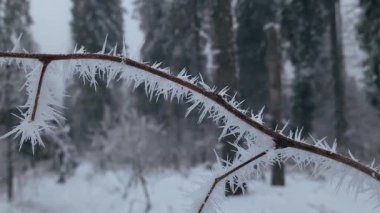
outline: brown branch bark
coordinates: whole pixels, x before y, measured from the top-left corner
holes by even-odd
[[[44,62],[50,61],[68,60],[89,59],[109,61],[125,64],[138,69],[143,72],[147,72],[153,75],[158,76],[169,81],[174,82],[204,96],[213,101],[238,118],[242,121],[263,133],[273,138],[273,140],[277,146],[284,148],[289,147],[319,155],[343,164],[355,169],[363,173],[380,182],[380,173],[376,170],[369,167],[357,161],[342,155],[322,149],[312,145],[307,144],[294,140],[274,131],[273,130],[258,123],[236,109],[232,106],[219,95],[213,92],[207,91],[200,87],[180,79],[176,77],[149,66],[124,57],[96,54],[44,54],[22,53],[16,53],[0,52],[0,58],[18,58],[35,59]]]
[[[36,112],[38,107],[38,104],[40,96],[42,85],[46,70],[47,70],[47,67],[50,62],[50,60],[40,60],[43,64],[43,66],[42,66],[39,80],[38,85],[37,91],[33,108],[31,117],[31,121],[34,121]]]

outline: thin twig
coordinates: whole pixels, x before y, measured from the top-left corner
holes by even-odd
[[[149,194],[149,192],[147,186],[147,182],[143,175],[141,171],[140,170],[138,175],[141,183],[145,198],[146,198],[146,202],[147,202],[146,204],[145,213],[148,213],[152,207],[151,200]]]
[[[232,169],[220,176],[214,179],[214,181],[212,185],[203,202],[198,210],[198,213],[201,213],[215,188],[218,183],[222,181],[227,177],[240,169],[245,166],[258,159],[266,154],[268,150],[263,152],[262,152],[251,158],[243,163]]]

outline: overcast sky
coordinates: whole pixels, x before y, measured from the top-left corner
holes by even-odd
[[[71,9],[72,5],[71,0],[31,0],[31,14],[34,21],[32,28],[33,35],[40,48],[40,52],[51,53],[63,53],[72,52],[74,44],[71,40],[71,33],[69,24],[71,20]],[[131,58],[139,59],[139,51],[144,38],[143,34],[139,28],[139,23],[133,16],[133,0],[123,0],[123,5],[127,11],[124,16],[125,24],[124,28],[126,40],[129,48],[129,54]]]

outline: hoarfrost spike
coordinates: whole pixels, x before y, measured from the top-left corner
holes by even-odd
[[[123,38],[122,51],[122,55],[123,57],[127,57],[127,44],[124,36]]]
[[[102,51],[101,49],[100,54],[105,54],[106,50],[108,35],[109,34],[107,34],[104,41],[102,48]]]

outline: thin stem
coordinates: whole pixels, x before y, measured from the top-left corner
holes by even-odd
[[[139,175],[138,175],[143,189],[144,195],[146,199],[146,204],[145,213],[148,213],[152,207],[151,201],[147,186],[147,183],[141,171],[139,171]]]
[[[232,169],[220,176],[214,179],[214,181],[205,198],[199,209],[198,208],[198,213],[201,213],[203,210],[206,204],[210,198],[212,193],[215,189],[216,185],[230,175],[239,170],[243,167],[246,166],[252,162],[263,156],[267,153],[268,150],[267,150],[256,155],[243,163]]]
[[[0,52],[0,58],[21,58],[36,59],[42,61],[73,60],[86,59],[110,61],[124,64],[136,68],[141,71],[146,72],[178,84],[195,92],[213,101],[248,125],[265,134],[273,138],[273,141],[279,146],[284,148],[289,147],[319,155],[351,167],[366,174],[376,180],[380,182],[380,173],[376,170],[365,165],[355,160],[333,152],[328,151],[318,147],[300,142],[287,137],[253,120],[248,116],[242,113],[231,105],[219,95],[213,92],[207,91],[200,87],[178,78],[167,73],[162,72],[159,70],[146,65],[124,57],[96,54],[45,54],[23,53],[12,53]]]
[[[42,66],[39,80],[38,85],[37,91],[33,108],[31,117],[31,121],[34,121],[36,112],[38,107],[38,104],[40,96],[42,85],[46,70],[47,70],[47,67],[50,62],[49,60],[41,60],[43,64],[43,66]]]

